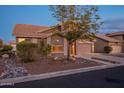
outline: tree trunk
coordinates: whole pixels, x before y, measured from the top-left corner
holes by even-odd
[[[69,62],[70,58],[70,43],[68,41],[67,48],[67,59]]]

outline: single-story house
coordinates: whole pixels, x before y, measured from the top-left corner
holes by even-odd
[[[105,46],[111,46],[112,48],[111,54],[112,53],[121,53],[122,51],[122,41],[120,40],[115,39],[107,36],[105,35],[99,35],[101,34],[95,36],[97,37],[95,42],[94,43],[95,48],[94,46],[94,52],[99,53],[104,53],[105,52],[104,49]]]
[[[36,26],[24,24],[17,24],[14,29],[13,34],[16,38],[16,43],[17,43],[21,42],[25,40],[30,41],[34,43],[38,43],[42,38],[46,39],[46,42],[52,46],[52,51],[51,53],[55,55],[67,55],[67,43],[66,39],[63,38],[58,36],[52,36],[52,31],[50,27],[42,26]],[[82,55],[84,53],[90,53],[94,52],[93,46],[94,48],[94,42],[86,41],[84,42],[80,41],[76,41],[75,44],[74,42],[70,48],[70,51],[71,55]]]
[[[54,30],[53,28],[45,26],[37,26],[25,24],[17,24],[14,29],[13,34],[16,38],[16,43],[17,43],[21,42],[25,40],[30,41],[34,43],[36,43],[40,42],[40,40],[44,38],[48,44],[50,44],[52,47],[51,54],[59,56],[63,55],[67,55],[67,43],[66,39],[63,38],[56,35],[52,35],[52,33]],[[75,55],[80,56],[86,53],[103,52],[103,46],[107,45],[111,45],[113,47],[113,51],[111,52],[115,53],[114,52],[118,53],[116,52],[121,52],[120,43],[120,41],[107,36],[97,35],[96,36],[96,40],[91,42],[92,41],[84,41],[78,40],[71,45],[70,50],[71,55],[73,56]]]
[[[10,40],[8,43],[8,45],[9,45],[13,47],[13,51],[16,51],[16,42],[14,40]]]
[[[124,51],[124,31],[118,31],[120,32],[115,32],[107,34],[105,35],[112,38],[114,38],[123,42],[122,51],[123,53]]]

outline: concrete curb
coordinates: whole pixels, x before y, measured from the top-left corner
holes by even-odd
[[[96,66],[83,68],[75,69],[60,71],[55,72],[40,74],[36,75],[32,75],[21,77],[6,79],[0,80],[1,85],[3,83],[13,83],[11,84],[25,82],[35,80],[46,79],[56,77],[68,75],[74,74],[78,73],[91,71],[104,69],[109,68],[121,66],[124,66],[124,64],[114,64],[112,65],[106,65]]]
[[[88,60],[93,61],[107,65],[112,65],[113,63],[106,62],[99,60],[92,59],[88,57],[81,57]]]

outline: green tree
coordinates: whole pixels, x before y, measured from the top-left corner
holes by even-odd
[[[50,8],[52,12],[53,17],[54,17],[61,23],[58,25],[54,27],[57,28],[54,34],[56,34],[66,39],[68,44],[67,45],[68,49],[67,47],[67,60],[69,60],[70,56],[70,48],[71,44],[77,40],[81,39],[86,40],[93,40],[95,36],[95,35],[98,31],[102,23],[100,20],[100,18],[97,12],[98,10],[99,9],[95,6],[84,6],[68,5],[58,5],[53,6],[50,6]]]

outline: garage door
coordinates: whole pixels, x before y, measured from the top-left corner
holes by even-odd
[[[112,52],[110,53],[121,53],[122,51],[122,46],[111,46],[112,48]]]
[[[92,51],[92,44],[88,43],[78,43],[77,47],[78,45],[77,49],[78,47],[77,52],[78,55],[82,55],[87,53],[91,53]]]

